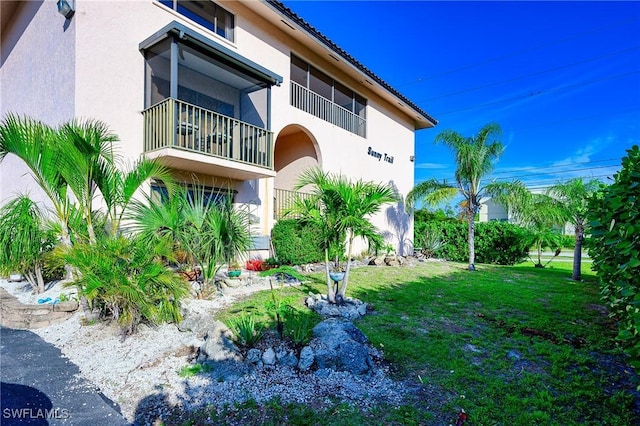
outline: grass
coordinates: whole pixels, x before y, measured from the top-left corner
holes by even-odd
[[[429,262],[412,267],[365,267],[352,270],[347,293],[371,304],[375,311],[355,323],[374,345],[382,349],[396,379],[406,381],[420,388],[415,399],[400,407],[381,407],[368,412],[336,402],[334,406],[319,412],[306,406],[271,403],[264,406],[248,403],[217,414],[206,413],[217,424],[225,424],[225,418],[246,418],[247,422],[226,424],[327,424],[346,425],[369,424],[455,424],[460,408],[468,412],[470,425],[627,425],[639,423],[638,378],[624,362],[624,356],[615,343],[616,328],[601,307],[595,277],[586,264],[583,268],[583,282],[570,281],[571,264],[552,264],[543,270],[526,263],[512,267],[479,265],[476,272],[466,271],[463,263]],[[249,312],[268,323],[267,303],[271,292],[262,292],[232,307],[225,315]],[[307,292],[324,292],[323,274],[316,274],[301,288],[283,288],[280,296],[300,308]]]

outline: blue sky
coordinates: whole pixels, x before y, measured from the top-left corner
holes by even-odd
[[[534,188],[577,176],[605,179],[619,169],[625,150],[640,142],[640,2],[545,2],[325,1],[284,1],[287,6],[440,122],[436,127],[416,132],[416,182],[431,178],[452,179],[454,171],[453,156],[447,148],[433,143],[434,137],[446,128],[471,137],[486,123],[497,122],[503,130],[502,142],[507,147],[491,178],[500,179],[518,178]]]

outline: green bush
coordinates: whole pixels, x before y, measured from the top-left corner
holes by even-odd
[[[275,251],[276,257],[281,264],[295,265],[324,261],[324,253],[322,249],[322,243],[318,237],[322,234],[312,226],[308,225],[303,225],[298,221],[294,219],[286,219],[284,220],[279,220],[273,229],[271,235],[272,241]]]
[[[589,201],[589,220],[591,228],[591,236],[588,243],[589,256],[594,260],[592,266],[599,276],[602,295],[607,304],[612,315],[618,319],[619,331],[618,338],[624,345],[632,360],[632,365],[636,368],[640,367],[640,152],[637,145],[626,151],[628,155],[622,160],[622,169],[615,176],[614,183],[599,192]]]
[[[476,223],[475,234],[475,242],[476,262],[481,263],[511,265],[521,262],[527,257],[528,249],[524,243],[527,231],[516,225],[494,221],[484,223]],[[416,222],[416,240],[420,241],[424,235],[439,235],[445,244],[435,251],[435,256],[453,261],[462,262],[468,261],[469,252],[468,247],[468,223],[461,221],[436,221]]]
[[[528,252],[528,246],[525,244],[527,232],[524,228],[510,223],[494,221],[483,223],[476,223],[476,229],[475,244],[476,258],[479,263],[487,263],[505,265],[512,265],[521,262],[526,259]]]
[[[96,244],[77,244],[67,252],[62,254],[62,258],[77,269],[79,273],[72,285],[77,286],[80,296],[86,297],[93,307],[100,309],[102,316],[112,318],[117,321],[124,335],[133,332],[138,324],[144,322],[155,324],[166,322],[179,322],[182,318],[180,310],[180,300],[189,295],[189,284],[177,274],[166,267],[160,260],[163,254],[168,255],[171,249],[169,245],[150,246],[139,238],[109,237],[99,239]]]

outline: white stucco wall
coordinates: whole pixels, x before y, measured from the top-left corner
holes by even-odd
[[[54,123],[73,117],[93,118],[105,121],[121,139],[120,153],[131,162],[143,153],[144,59],[137,45],[174,19],[285,78],[281,86],[272,88],[271,130],[276,134],[291,124],[300,125],[310,132],[317,144],[324,170],[353,178],[392,184],[403,197],[414,185],[414,168],[410,158],[414,153],[414,126],[410,119],[380,96],[367,84],[340,70],[324,51],[315,51],[297,42],[275,27],[273,22],[258,15],[240,2],[224,2],[223,6],[236,15],[235,43],[229,42],[152,0],[106,1],[76,0],[77,11],[65,31],[62,27],[66,20],[56,12],[55,1],[46,0],[31,20],[2,67],[2,113],[11,110],[28,113]],[[367,137],[363,138],[292,107],[289,100],[289,79],[290,55],[292,51],[367,99]],[[259,212],[261,232],[267,233],[272,225],[274,178],[237,184],[238,202],[254,202],[263,209]],[[397,247],[413,233],[409,216],[396,206],[385,210],[374,218],[374,224],[387,232],[389,241]],[[5,198],[8,174],[15,175],[10,162],[0,168],[0,199]],[[392,163],[370,155],[370,150],[394,158]]]
[[[69,21],[58,13],[55,0],[22,2],[8,27],[3,29],[0,45],[1,58],[0,75],[0,113],[3,118],[10,113],[39,120],[54,127],[74,117],[75,69],[75,50],[76,27],[73,20]],[[0,203],[3,203],[21,193],[28,193],[34,200],[45,202],[46,198],[32,179],[26,166],[16,157],[8,155],[0,166]]]

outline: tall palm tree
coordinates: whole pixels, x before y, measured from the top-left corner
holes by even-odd
[[[65,146],[74,147],[66,153],[64,165],[61,171],[74,194],[87,225],[90,243],[95,245],[96,239],[93,223],[93,206],[98,189],[103,193],[109,192],[107,188],[100,188],[100,185],[106,185],[116,170],[113,144],[119,140],[117,136],[111,132],[106,124],[97,120],[90,119],[85,121],[72,120],[64,124],[58,131],[58,136]]]
[[[552,197],[558,201],[561,207],[565,220],[574,226],[575,242],[573,264],[572,279],[577,281],[581,280],[581,258],[584,234],[588,224],[588,199],[600,188],[601,184],[598,180],[590,180],[586,182],[580,178],[574,178],[565,182],[561,182],[549,188],[548,192]]]
[[[428,180],[417,184],[406,197],[406,205],[411,208],[417,200],[422,200],[429,204],[436,204],[442,201],[453,198],[458,192],[464,197],[463,204],[463,210],[468,221],[469,270],[475,270],[475,217],[479,210],[481,202],[485,195],[482,180],[493,171],[495,163],[504,150],[503,144],[497,139],[501,136],[501,128],[496,123],[491,123],[482,127],[476,135],[471,137],[465,137],[452,130],[446,130],[437,135],[434,141],[436,144],[441,143],[450,148],[455,155],[456,165],[455,177],[456,183],[452,185],[445,181],[441,182],[434,179]]]
[[[379,210],[383,204],[397,201],[392,188],[386,185],[360,181],[352,182],[340,175],[336,176],[325,172],[318,168],[304,170],[293,189],[298,190],[307,187],[311,187],[311,196],[297,197],[291,208],[286,211],[284,215],[295,214],[303,221],[318,225],[323,231],[322,239],[325,256],[325,268],[328,293],[328,299],[332,304],[344,300],[350,272],[350,261],[354,241],[358,236],[371,243],[381,245],[381,237],[368,218]],[[346,251],[347,261],[344,279],[337,293],[330,278],[329,261],[329,252],[333,249],[340,250],[336,254],[336,263],[345,250],[345,237],[347,246]]]

